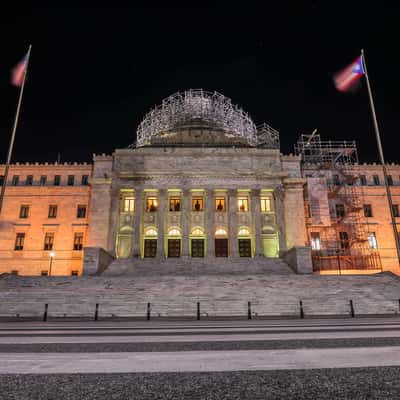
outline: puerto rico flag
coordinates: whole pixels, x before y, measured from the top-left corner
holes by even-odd
[[[343,92],[347,91],[356,85],[356,84],[365,73],[364,69],[362,56],[360,55],[354,62],[341,71],[334,75],[333,79],[335,86],[339,91]]]
[[[22,86],[23,80],[26,73],[28,62],[28,54],[26,54],[24,58],[13,68],[11,75],[11,82],[14,86],[18,86],[18,87]]]

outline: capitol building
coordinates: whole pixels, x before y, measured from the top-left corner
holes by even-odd
[[[315,134],[300,140],[296,145],[294,154],[285,155],[280,152],[278,132],[267,124],[256,126],[248,114],[219,93],[200,90],[188,90],[168,97],[148,113],[137,128],[136,142],[127,148],[117,149],[110,155],[94,155],[92,164],[67,163],[61,164],[12,164],[7,182],[4,206],[0,219],[0,271],[25,275],[63,275],[100,274],[120,259],[132,269],[145,259],[162,260],[179,258],[189,266],[201,259],[216,268],[222,260],[244,260],[274,258],[283,260],[297,273],[325,273],[332,272],[364,273],[398,269],[393,238],[384,200],[379,195],[385,189],[373,178],[381,174],[380,166],[359,164],[354,142],[327,145]],[[388,165],[394,178],[393,191],[396,197],[400,178],[400,166]]]

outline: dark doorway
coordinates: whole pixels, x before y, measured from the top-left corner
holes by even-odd
[[[144,257],[156,257],[157,249],[157,239],[145,239],[144,242]]]
[[[180,253],[181,241],[180,239],[168,239],[168,257],[180,257]]]
[[[240,239],[238,240],[239,250],[239,256],[242,257],[251,257],[251,239]]]
[[[204,239],[192,239],[191,242],[191,253],[192,257],[204,257]]]
[[[215,239],[215,256],[218,257],[228,257],[228,239]]]

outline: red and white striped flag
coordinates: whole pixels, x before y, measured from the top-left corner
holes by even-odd
[[[365,73],[363,63],[362,54],[351,64],[341,71],[334,75],[333,79],[337,90],[344,92],[350,89],[356,85],[356,84]]]
[[[18,86],[18,87],[22,86],[23,81],[27,70],[28,60],[28,52],[24,57],[13,69],[11,75],[11,82],[14,86]]]

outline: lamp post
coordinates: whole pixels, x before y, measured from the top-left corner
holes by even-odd
[[[55,253],[51,251],[49,255],[50,256],[49,267],[49,276],[51,276],[51,272],[52,262],[55,255]]]

